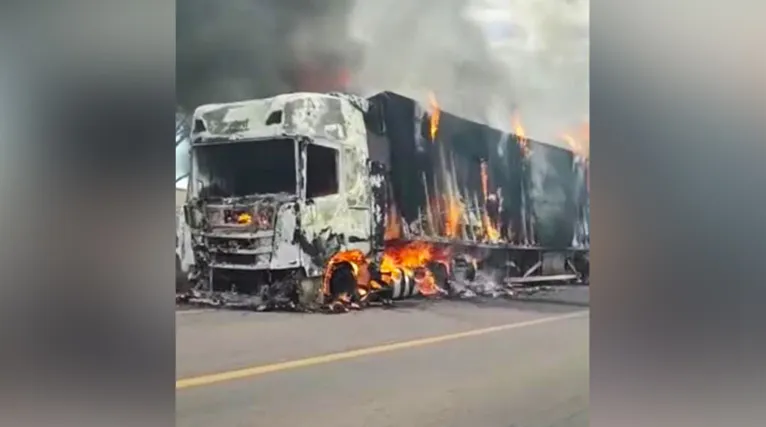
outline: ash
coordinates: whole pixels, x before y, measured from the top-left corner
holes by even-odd
[[[542,293],[551,293],[556,292],[562,288],[547,285],[523,286],[508,284],[498,280],[490,274],[478,272],[474,281],[455,279],[450,282],[453,297],[460,299],[489,298],[520,298],[526,296],[536,295]]]
[[[283,293],[273,294],[274,286],[263,286],[264,291],[259,294],[249,294],[236,291],[208,291],[193,289],[188,292],[176,295],[176,307],[214,308],[263,312],[268,311],[303,312],[312,310],[308,307],[299,306],[289,295]]]

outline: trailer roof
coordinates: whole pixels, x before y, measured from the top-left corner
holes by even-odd
[[[469,119],[451,113],[447,110],[440,110],[442,119],[448,118],[452,121],[463,122],[462,125],[468,128],[472,127],[483,128],[479,131],[489,134],[496,133],[499,135],[510,135],[514,137],[520,136],[512,132],[506,131]],[[390,91],[383,91],[367,98],[372,102],[379,99],[390,98],[398,100],[400,102],[409,102],[417,106],[424,111],[430,111],[432,108],[406,96]],[[569,152],[574,155],[577,154],[573,150],[557,144],[536,140],[533,138],[525,137],[524,139],[534,144],[541,144],[556,149]]]

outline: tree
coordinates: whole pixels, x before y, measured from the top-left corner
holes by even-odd
[[[191,130],[191,118],[178,107],[175,114],[175,120],[176,140],[175,144],[176,154],[176,180],[188,175],[190,167],[188,155],[189,143],[189,138]]]
[[[191,129],[191,122],[190,117],[179,108],[175,113],[176,139],[175,146],[177,147],[183,142],[188,139]]]

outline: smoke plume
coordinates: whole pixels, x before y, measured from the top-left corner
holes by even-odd
[[[229,0],[222,2],[203,0],[178,0],[177,5],[177,85],[178,101],[187,111],[203,103],[223,102],[271,96],[281,92],[300,90],[294,76],[302,62],[311,60],[313,56],[339,54],[351,43],[344,31],[351,4],[350,0],[311,1],[307,0]]]
[[[587,31],[587,0],[505,1],[500,6],[477,0],[228,0],[224,3],[201,0],[179,0],[177,8],[177,81],[178,103],[188,111],[200,104],[270,96],[282,92],[326,89],[308,82],[325,82],[317,74],[331,74],[345,68],[350,74],[350,90],[366,95],[385,90],[396,91],[424,102],[432,90],[444,109],[510,131],[510,115],[515,108],[520,112],[529,136],[552,142],[562,130],[588,118],[588,45],[582,31]],[[510,40],[489,40],[485,30],[473,17],[507,15],[516,26],[517,37]],[[507,24],[496,20],[494,29]]]
[[[355,78],[369,89],[390,89],[425,101],[427,92],[434,91],[443,109],[510,131],[512,113],[515,108],[520,114],[527,136],[556,144],[560,133],[587,120],[589,108],[588,67],[588,0],[505,0],[501,2],[458,0],[425,0],[414,2],[399,0],[380,0],[373,2],[358,0],[350,21],[353,35],[365,42],[363,66]]]

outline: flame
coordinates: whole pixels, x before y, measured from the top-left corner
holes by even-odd
[[[392,264],[408,272],[414,272],[417,268],[426,266],[429,262],[436,261],[444,261],[448,259],[448,251],[439,249],[429,243],[420,241],[416,241],[401,245],[392,245],[386,248],[384,252],[384,259],[390,256]]]
[[[518,110],[512,114],[511,120],[513,131],[517,136],[521,149],[522,154],[526,156],[530,154],[528,141],[524,127],[522,125],[521,119]]]
[[[396,240],[401,238],[402,232],[401,219],[399,215],[395,205],[391,203],[389,210],[386,221],[386,226],[384,236],[384,240]]]
[[[248,213],[242,213],[237,216],[236,220],[238,224],[247,225],[251,224],[253,219],[252,215]]]
[[[333,255],[327,263],[323,277],[322,290],[325,295],[330,295],[330,280],[337,265],[344,262],[349,263],[354,271],[354,274],[358,277],[360,271],[365,270],[367,266],[367,260],[363,252],[359,250],[350,250],[348,251],[342,251]],[[342,293],[338,298],[343,297]]]
[[[463,213],[464,205],[455,197],[448,195],[445,198],[446,213],[445,224],[445,231],[446,237],[454,238],[458,237],[461,223],[460,222]]]
[[[429,126],[431,141],[434,142],[436,141],[436,137],[440,120],[440,107],[434,93],[430,91],[429,96],[429,103],[432,110],[430,118]]]
[[[385,249],[381,263],[380,270],[383,275],[389,277],[393,280],[399,280],[400,270],[407,275],[413,277],[420,293],[425,296],[433,295],[443,291],[436,284],[435,277],[428,267],[430,263],[438,262],[448,267],[449,252],[445,249],[439,249],[427,242],[412,242],[402,245],[390,246]]]
[[[561,137],[567,144],[576,156],[580,153],[581,149],[575,138],[570,135],[565,133],[561,135]]]
[[[420,294],[426,296],[436,295],[436,294],[440,293],[440,289],[436,284],[435,278],[433,274],[429,269],[423,268],[418,268],[414,273],[414,280]]]
[[[492,242],[499,240],[500,236],[500,233],[492,222],[486,209],[487,203],[489,199],[487,163],[483,159],[480,165],[482,192],[485,208],[482,214],[482,223],[486,239]]]
[[[437,284],[434,274],[428,267],[430,263],[439,263],[449,269],[449,249],[439,249],[425,242],[411,242],[404,244],[391,244],[384,249],[379,268],[384,283],[379,283],[371,279],[369,272],[369,261],[360,250],[341,251],[337,253],[328,261],[323,278],[323,293],[327,296],[331,296],[330,287],[330,282],[335,265],[345,262],[350,264],[356,279],[358,292],[363,300],[368,298],[370,294],[401,279],[402,272],[408,276],[413,278],[420,293],[425,296],[429,296],[444,292]],[[348,304],[351,300],[347,293],[338,294],[332,303]]]
[[[586,160],[589,156],[589,142],[590,138],[589,129],[589,121],[586,120],[578,126],[561,134],[560,137],[571,149],[575,155]]]

